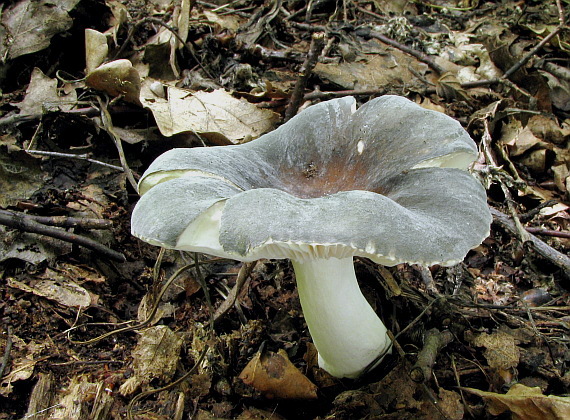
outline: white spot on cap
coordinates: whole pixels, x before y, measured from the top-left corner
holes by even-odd
[[[363,140],[359,140],[357,144],[357,150],[359,154],[362,154],[365,146],[365,144]]]

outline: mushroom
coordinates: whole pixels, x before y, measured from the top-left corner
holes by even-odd
[[[386,327],[361,293],[354,270],[353,256],[366,257],[379,264],[391,266],[401,263],[450,266],[458,263],[489,234],[491,219],[484,188],[467,170],[477,156],[476,145],[459,123],[442,113],[425,109],[400,96],[383,96],[370,101],[357,110],[355,98],[347,97],[323,102],[308,108],[274,131],[243,145],[170,150],[157,158],[142,176],[139,185],[140,199],[132,214],[132,234],[144,241],[167,248],[198,252],[243,261],[290,258],[294,269],[303,313],[319,356],[319,366],[334,376],[355,378],[379,362],[392,348]]]

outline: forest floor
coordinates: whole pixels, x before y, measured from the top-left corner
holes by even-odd
[[[527,1],[245,0],[208,2],[183,0],[22,0],[5,2],[0,9],[0,89],[0,419],[451,419],[511,418],[544,420],[570,418],[570,203],[570,94],[568,1]],[[134,238],[130,232],[130,216],[139,196],[134,185],[151,161],[171,148],[241,144],[272,130],[301,108],[328,99],[354,95],[360,104],[383,94],[399,95],[459,120],[482,151],[473,173],[486,186],[494,218],[490,236],[455,267],[379,266],[362,257],[354,260],[362,291],[395,337],[393,352],[378,367],[357,380],[336,379],[317,367],[316,354],[300,307],[293,271],[288,260],[264,260],[251,264],[157,248]],[[211,120],[193,112],[197,99]],[[231,116],[238,112],[250,118],[240,122]]]

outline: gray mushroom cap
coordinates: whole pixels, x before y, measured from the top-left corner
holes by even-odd
[[[384,96],[368,102],[357,110],[354,98],[348,97],[324,102],[310,107],[274,131],[244,145],[170,150],[157,158],[145,172],[139,184],[140,199],[132,215],[132,233],[143,240],[164,247],[199,251],[246,261],[262,258],[342,258],[352,255],[366,256],[384,265],[393,265],[401,262],[451,265],[461,261],[469,250],[481,243],[488,234],[491,220],[484,188],[466,169],[477,157],[476,145],[459,123],[444,114],[425,109],[402,97]],[[196,234],[197,229],[205,229],[209,235]]]

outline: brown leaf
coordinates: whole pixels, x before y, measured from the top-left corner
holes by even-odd
[[[484,354],[490,367],[494,369],[508,369],[516,367],[518,365],[520,358],[520,349],[516,346],[514,337],[506,332],[500,331],[496,331],[491,334],[482,333],[472,340],[473,345],[486,348]]]
[[[88,86],[97,90],[103,91],[114,97],[123,95],[125,100],[138,105],[140,102],[139,98],[141,86],[140,78],[138,71],[134,68],[129,60],[124,59],[120,59],[101,65],[94,70],[87,76],[85,81]]]
[[[147,384],[153,379],[157,378],[164,382],[171,380],[176,370],[179,359],[179,355],[183,340],[175,333],[166,326],[162,325],[149,328],[143,331],[140,336],[136,347],[132,353],[133,359],[134,375],[121,385],[120,392],[123,395],[131,395],[140,385]]]
[[[277,353],[269,352],[261,354],[259,351],[248,364],[238,377],[246,384],[251,386],[262,393],[267,398],[290,399],[317,399],[317,387],[292,364],[288,358],[287,353],[281,349]]]
[[[144,81],[141,99],[145,107],[150,109],[154,116],[161,133],[165,136],[171,136],[178,133],[187,132],[196,132],[209,139],[213,137],[224,137],[226,144],[234,144],[258,137],[264,133],[271,130],[278,119],[278,115],[272,111],[261,109],[246,101],[237,99],[222,89],[211,92],[195,92],[170,86],[167,89],[167,99],[156,96],[150,89],[153,80],[149,78]]]
[[[546,396],[542,394],[539,387],[533,387],[531,388],[521,384],[515,384],[510,389],[507,394],[500,394],[492,392],[487,392],[471,388],[461,388],[464,390],[482,397],[487,401],[489,413],[493,415],[498,415],[508,410],[512,411],[512,420],[565,420],[570,418],[570,397],[562,397],[550,395]]]
[[[24,0],[17,3],[3,12],[1,18],[1,22],[6,31],[0,32],[0,57],[13,59],[22,55],[36,52],[48,47],[53,36],[70,28],[73,22],[68,14],[80,0],[70,0],[53,2],[48,0]]]
[[[441,411],[443,411],[449,420],[462,420],[464,417],[464,408],[461,400],[461,396],[456,392],[440,388],[439,391],[439,400],[438,405]]]
[[[38,68],[34,68],[31,75],[30,82],[26,91],[26,96],[22,102],[15,104],[20,110],[20,115],[26,115],[43,114],[45,110],[63,109],[68,110],[72,108],[77,100],[75,91],[66,96],[60,96],[57,87],[57,79],[52,79],[47,76]]]

